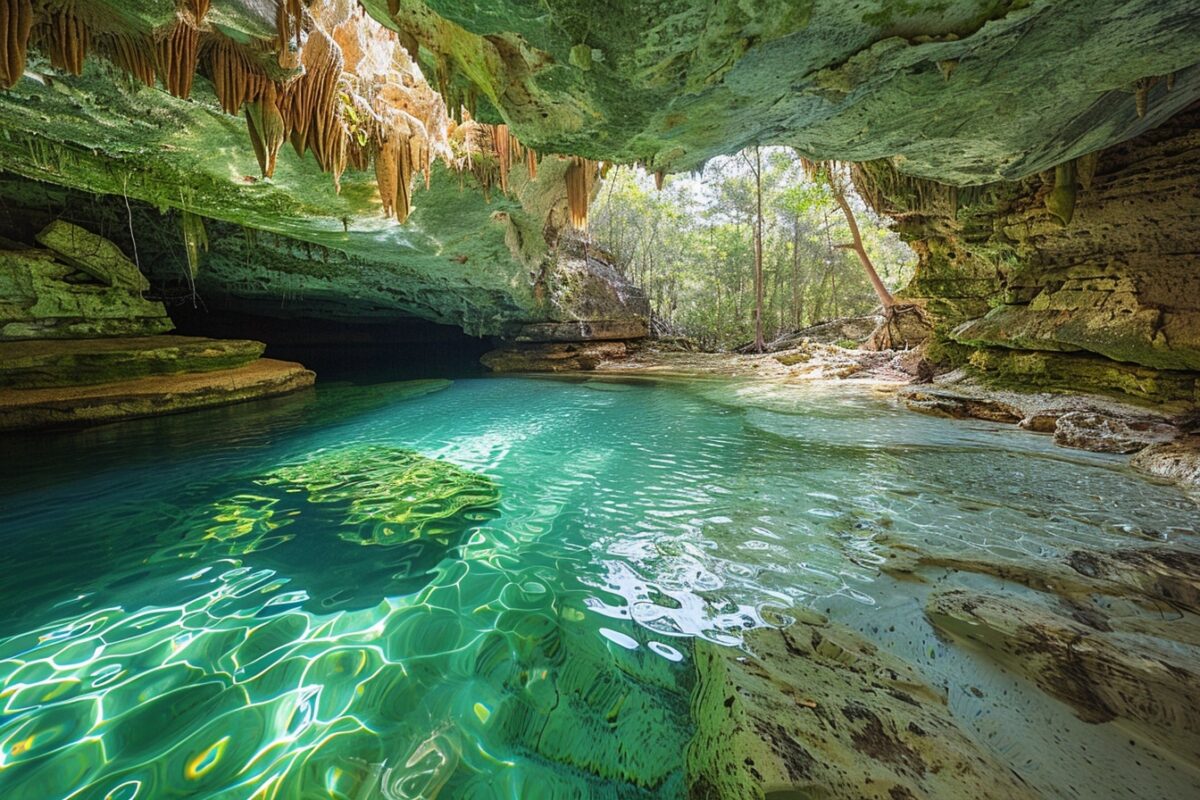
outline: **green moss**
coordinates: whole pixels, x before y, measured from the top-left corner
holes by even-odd
[[[345,508],[344,523],[337,535],[344,540],[364,545],[388,545],[403,544],[417,539],[452,537],[492,516],[500,500],[499,489],[493,481],[444,461],[427,458],[415,452],[395,447],[367,444],[330,451],[318,451],[301,462],[283,467],[256,481],[263,486],[293,485],[306,491],[310,503],[337,504]]]
[[[1040,351],[1023,351],[999,349],[982,349],[971,352],[967,362],[990,384],[998,388],[1022,390],[1038,389],[1066,392],[1094,392],[1114,395],[1123,399],[1152,404],[1179,402],[1195,402],[1200,400],[1200,383],[1195,373],[1154,369],[1133,364],[1116,362],[1100,356],[1069,354]]]

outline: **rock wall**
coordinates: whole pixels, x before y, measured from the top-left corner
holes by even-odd
[[[1086,389],[1117,392],[1146,400],[1198,399],[1196,375],[1200,365],[1200,108],[1196,104],[1160,127],[1137,138],[1019,181],[958,188],[903,177],[891,162],[870,162],[855,167],[857,186],[877,209],[894,218],[901,234],[919,253],[916,275],[903,294],[926,307],[939,334],[941,358],[969,365],[998,381],[1056,389]]]

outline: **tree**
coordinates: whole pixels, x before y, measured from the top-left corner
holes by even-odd
[[[685,334],[707,350],[763,346],[783,333],[820,322],[831,311],[852,315],[870,313],[879,300],[856,253],[835,243],[855,238],[826,178],[810,179],[792,149],[766,146],[734,156],[712,159],[699,176],[671,175],[657,192],[652,177],[635,168],[612,169],[600,190],[593,212],[592,230],[598,245],[611,254],[618,271],[644,290],[651,303],[656,331]],[[847,182],[843,198],[852,210],[859,240],[885,286],[899,286],[910,275],[915,256],[859,199]]]
[[[825,171],[835,201],[844,215],[852,238],[851,243],[839,245],[841,249],[850,249],[856,254],[868,276],[874,290],[886,313],[894,306],[894,299],[881,280],[864,245],[863,240],[852,209],[846,198],[845,177],[840,169],[831,164]]]

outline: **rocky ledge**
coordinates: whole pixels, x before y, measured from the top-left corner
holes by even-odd
[[[35,237],[44,249],[0,241],[0,430],[84,425],[213,406],[285,393],[313,385],[315,375],[298,364],[260,358],[266,348],[262,342],[165,335],[173,326],[162,303],[142,297],[150,285],[139,269],[113,242],[72,224],[55,219]]]
[[[939,377],[930,384],[905,386],[897,391],[897,399],[911,410],[937,416],[1015,424],[1032,432],[1052,434],[1055,443],[1063,447],[1115,454],[1138,454],[1130,461],[1133,467],[1148,475],[1176,482],[1188,490],[1200,489],[1200,436],[1193,433],[1195,427],[1194,406],[1185,402],[1147,406],[1106,395],[1047,392],[1028,392],[994,388],[970,372],[959,370]]]
[[[240,367],[203,372],[152,376],[93,385],[24,389],[0,388],[0,431],[35,428],[86,425],[197,409],[283,394],[312,386],[316,375],[298,364],[267,359],[259,359]]]

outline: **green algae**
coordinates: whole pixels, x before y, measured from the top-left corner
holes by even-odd
[[[283,467],[256,481],[261,486],[292,486],[307,492],[308,502],[338,504],[345,506],[344,529],[337,533],[341,539],[363,545],[396,545],[422,538],[446,538],[487,519],[489,511],[499,503],[499,489],[492,480],[443,461],[431,459],[406,449],[368,444],[337,450],[316,452],[298,463]]]

